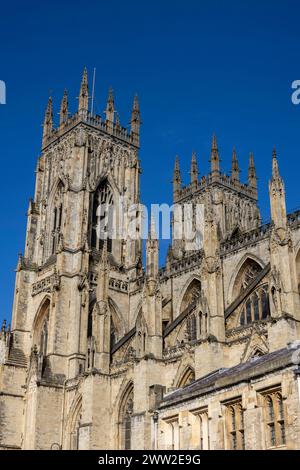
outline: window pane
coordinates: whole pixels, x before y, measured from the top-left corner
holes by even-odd
[[[268,293],[264,290],[263,290],[261,295],[262,295],[261,299],[262,305],[262,317],[263,319],[267,318],[270,314],[269,307],[269,300]]]
[[[273,402],[271,398],[269,396],[268,401],[268,413],[269,421],[274,421],[274,411]]]
[[[254,315],[254,320],[257,321],[259,320],[259,306],[258,297],[256,293],[253,295],[253,299]]]
[[[248,324],[252,322],[251,313],[251,303],[250,298],[247,302],[246,306],[247,318],[247,322]]]
[[[270,442],[271,446],[275,446],[276,445],[275,428],[274,423],[270,423],[272,424],[269,424],[270,440]]]
[[[281,422],[280,425],[281,442],[283,444],[285,444],[286,443],[285,428],[284,422]]]

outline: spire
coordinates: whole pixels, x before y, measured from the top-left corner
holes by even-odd
[[[196,155],[195,151],[194,150],[192,154],[191,167],[190,174],[191,178],[191,182],[192,184],[195,183],[195,185],[198,181],[198,173],[199,175],[198,169]]]
[[[248,185],[255,190],[257,190],[257,179],[255,167],[254,162],[254,157],[252,152],[250,152],[249,158],[248,177]]]
[[[179,158],[180,157],[176,156],[174,169],[173,178],[173,190],[174,196],[181,188],[181,178],[180,167]]]
[[[111,122],[112,124],[114,121],[114,114],[115,110],[114,109],[114,101],[113,90],[111,87],[109,90],[106,108],[105,115],[106,113],[106,120]]]
[[[64,94],[61,102],[60,113],[60,125],[67,121],[68,117],[68,95],[67,90],[64,90]]]
[[[135,95],[133,105],[131,116],[131,134],[133,137],[133,139],[138,146],[139,144],[139,137],[141,121],[140,114],[139,104],[137,95]]]
[[[233,148],[232,157],[232,162],[231,173],[231,177],[233,181],[239,181],[239,171],[240,173],[238,162],[236,151],[235,147]]]
[[[46,143],[47,139],[50,135],[53,129],[53,106],[52,97],[50,96],[48,100],[47,108],[46,109],[43,127],[43,147]]]
[[[88,84],[87,69],[85,66],[84,70],[81,83],[79,95],[79,99],[78,110],[79,112],[83,112],[88,111],[88,101],[89,97],[88,92]]]
[[[213,176],[218,176],[220,172],[220,165],[219,152],[218,152],[216,136],[214,133],[212,138],[211,157],[210,161],[211,165],[211,172]]]

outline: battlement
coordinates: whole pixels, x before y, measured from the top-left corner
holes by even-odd
[[[43,142],[43,149],[47,147],[79,124],[83,123],[91,127],[101,131],[101,132],[116,138],[128,144],[139,148],[139,142],[136,138],[135,134],[132,134],[127,128],[120,126],[119,122],[111,123],[97,115],[93,115],[89,110],[84,112],[76,112],[65,121],[61,123],[58,127],[52,129]]]
[[[243,195],[256,201],[258,198],[256,189],[248,185],[232,179],[229,175],[223,174],[215,175],[211,173],[206,176],[202,176],[201,179],[184,186],[180,189],[175,192],[174,197],[174,202],[179,203],[186,202],[184,201],[197,193],[204,192],[208,187],[213,184],[222,186],[226,188],[237,192]]]
[[[90,110],[89,101],[91,97],[94,102],[94,82],[92,97],[89,96],[89,90],[87,72],[85,67],[82,77],[78,99],[78,109],[76,113],[71,116],[69,112],[68,94],[65,89],[61,103],[59,115],[59,125],[55,129],[53,119],[53,106],[52,97],[49,98],[45,114],[43,126],[43,134],[42,147],[43,149],[60,137],[69,130],[82,122],[107,134],[115,137],[138,148],[139,142],[140,126],[141,122],[139,106],[137,95],[135,95],[131,113],[130,130],[120,125],[119,115],[115,109],[114,98],[112,89],[109,90],[105,112],[105,119],[93,112],[93,103]]]

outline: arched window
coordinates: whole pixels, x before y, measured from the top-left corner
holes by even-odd
[[[47,355],[49,334],[49,327],[50,305],[50,300],[47,298],[43,303],[38,312],[33,328],[33,344],[37,346],[38,350],[44,357]]]
[[[101,251],[105,239],[107,239],[107,248],[108,252],[112,252],[112,238],[113,216],[113,194],[110,187],[106,180],[100,184],[94,195],[92,215],[91,247]]]
[[[134,393],[133,384],[130,384],[123,398],[120,409],[119,431],[120,437],[120,448],[124,450],[128,450],[132,449],[132,418],[134,403]]]
[[[81,400],[80,400],[74,412],[71,424],[70,435],[70,450],[79,450],[80,448],[80,436],[79,434],[82,416],[82,405]]]
[[[268,286],[264,285],[258,287],[248,298],[244,303],[241,309],[240,318],[240,325],[243,326],[252,322],[257,321],[263,320],[269,317],[270,313],[269,303]]]
[[[55,254],[58,245],[62,222],[63,200],[63,186],[61,182],[58,186],[53,202],[52,210],[51,235],[51,255]]]
[[[40,352],[45,356],[47,355],[48,337],[48,332],[49,316],[49,312],[48,312],[44,319],[41,329],[40,340]]]
[[[256,261],[251,258],[247,258],[239,270],[234,283],[232,293],[232,300],[238,297],[254,280],[262,269],[262,268]]]
[[[244,414],[241,401],[240,400],[226,406],[227,410],[226,423],[227,432],[229,448],[232,450],[245,450],[244,427]]]
[[[271,391],[264,394],[265,408],[265,416],[267,432],[267,446],[270,447],[283,446],[286,442],[285,426],[284,409],[283,400],[282,395],[280,391]]]
[[[201,297],[201,284],[199,280],[195,279],[190,283],[190,284],[186,290],[185,295],[184,293],[183,299],[181,305],[180,312],[184,311],[184,310],[196,301]]]

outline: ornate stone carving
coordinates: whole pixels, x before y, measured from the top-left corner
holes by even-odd
[[[43,292],[44,293],[50,293],[60,288],[60,277],[56,271],[54,269],[54,273],[40,280],[33,284],[32,289],[32,296],[38,295],[39,294]]]

